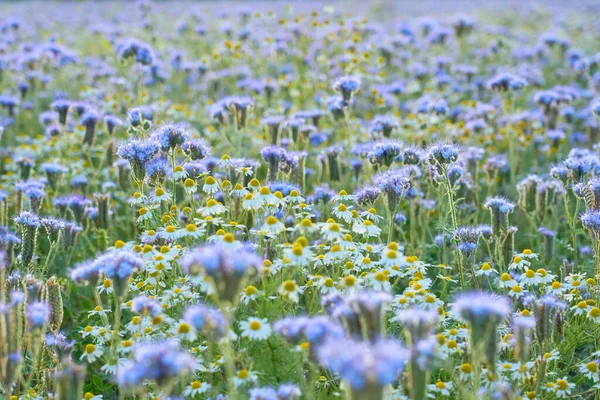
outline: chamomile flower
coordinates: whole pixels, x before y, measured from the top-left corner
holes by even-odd
[[[361,218],[374,222],[372,223],[377,223],[383,220],[385,218],[382,216],[378,215],[376,209],[372,208],[370,208],[370,209],[361,213]]]
[[[309,265],[309,262],[312,258],[312,253],[309,247],[305,246],[300,243],[296,242],[292,247],[284,250],[285,256],[290,259],[293,264],[301,267],[305,267]]]
[[[251,302],[256,300],[263,293],[254,286],[252,285],[248,285],[243,291],[241,295],[241,301],[243,304],[247,304]]]
[[[557,398],[565,398],[570,395],[572,390],[575,386],[575,384],[573,383],[568,382],[567,378],[563,376],[563,378],[557,380],[554,384],[553,392]]]
[[[216,201],[216,200],[211,198],[211,199],[207,199],[206,206],[199,209],[198,211],[204,216],[211,216],[220,215],[226,212],[227,212],[227,208],[220,202]]]
[[[100,293],[106,293],[110,294],[113,293],[113,282],[110,278],[105,278],[102,282],[97,288]]]
[[[345,202],[350,202],[354,200],[354,196],[350,194],[348,194],[345,190],[341,190],[337,195],[333,196],[332,200],[331,201],[332,203]]]
[[[87,344],[84,349],[84,351],[80,358],[80,360],[84,360],[85,359],[88,363],[92,363],[102,356],[103,354],[103,346],[99,344],[96,345],[92,344]]]
[[[209,195],[213,195],[215,193],[219,190],[219,185],[215,179],[215,178],[211,176],[207,176],[205,179],[204,184],[202,190]]]
[[[508,293],[510,297],[517,299],[518,299],[524,296],[528,291],[522,288],[520,285],[516,284],[510,289],[510,291]]]
[[[262,341],[267,339],[271,335],[272,331],[270,324],[266,318],[249,318],[248,320],[240,322],[241,336],[246,337],[252,340]]]
[[[84,395],[83,400],[103,400],[103,395],[99,394],[96,394],[96,395],[90,392],[86,392]]]
[[[458,367],[459,372],[459,376],[462,381],[466,382],[471,380],[473,375],[473,368],[471,364],[467,363],[463,363],[462,365]]]
[[[135,205],[144,204],[147,200],[147,196],[139,192],[135,192],[131,198],[130,197],[129,203],[131,206]]]
[[[254,173],[253,168],[250,166],[240,166],[242,167],[238,167],[234,170],[238,173],[248,177],[248,176],[252,176]]]
[[[543,360],[544,358],[545,362],[550,362],[558,360],[560,357],[560,353],[558,350],[554,349],[549,352],[546,352],[543,356]]]
[[[517,285],[517,283],[512,277],[512,276],[505,272],[500,276],[498,284],[500,288],[505,288],[510,289],[516,285]]]
[[[525,249],[520,253],[515,256],[522,258],[522,259],[533,260],[538,260],[539,258],[538,254],[537,253],[533,253],[531,249]]]
[[[381,233],[381,229],[377,226],[370,220],[364,220],[364,221],[353,224],[352,231],[362,235],[366,237],[378,237]]]
[[[579,368],[580,373],[587,377],[587,378],[591,379],[596,383],[600,381],[600,378],[598,362],[597,360],[593,360],[586,363],[580,365]]]
[[[242,185],[238,183],[233,188],[231,192],[231,197],[244,198],[249,194],[248,190],[243,187]],[[253,196],[250,197],[253,198]]]
[[[292,204],[301,204],[305,202],[305,199],[300,195],[298,191],[294,189],[289,194],[286,198],[287,203]]]
[[[596,323],[596,324],[600,324],[600,308],[596,307],[594,307],[590,309],[587,315],[587,317]]]
[[[88,312],[88,318],[90,318],[94,316],[99,316],[104,317],[108,316],[106,315],[112,311],[108,309],[105,309],[107,310],[101,308],[100,306],[95,306],[94,309]]]
[[[451,380],[446,382],[439,380],[434,384],[428,384],[429,397],[435,398],[440,395],[442,398],[449,397],[453,391],[453,384]]]
[[[173,179],[175,179],[177,181],[187,178],[188,174],[182,166],[178,165],[174,167],[173,172]]]
[[[368,273],[366,280],[366,285],[375,290],[384,291],[391,291],[391,283],[389,282],[389,278],[385,271],[376,271],[378,272]]]
[[[183,391],[183,395],[187,397],[194,398],[202,394],[208,393],[212,389],[212,385],[208,383],[195,380],[188,385]]]
[[[192,195],[197,192],[198,188],[196,181],[190,178],[186,178],[183,184],[185,192],[189,195]]]
[[[196,338],[196,334],[193,328],[188,322],[184,321],[180,321],[174,324],[170,332],[172,335],[184,341],[194,341]]]
[[[153,213],[150,208],[144,207],[143,207],[138,210],[138,216],[137,221],[140,225],[141,224],[152,219],[153,217]]]
[[[258,199],[256,194],[251,193],[247,193],[244,197],[242,202],[244,210],[257,210],[261,208],[261,203]]]
[[[590,306],[586,301],[580,301],[575,305],[570,308],[574,315],[586,315],[592,308],[591,304]]]
[[[321,228],[321,232],[325,240],[333,242],[340,240],[344,237],[346,230],[341,227],[341,226],[334,222],[324,224]]]
[[[512,262],[510,263],[508,268],[511,270],[524,270],[528,269],[531,265],[531,262],[526,258],[521,257],[521,255],[516,255],[515,257],[514,255]]]
[[[237,373],[233,378],[233,381],[236,388],[248,385],[248,386],[252,385],[258,381],[258,376],[256,372],[245,369],[240,369]]]
[[[491,277],[498,274],[498,273],[499,272],[492,268],[492,266],[488,263],[483,263],[481,267],[476,273],[477,276],[480,276]]]
[[[281,222],[275,217],[274,216],[271,216],[267,217],[264,224],[262,225],[261,230],[272,236],[276,236],[285,231],[285,225]]]
[[[342,204],[337,205],[339,206],[333,208],[332,213],[336,218],[341,219],[348,223],[350,223],[353,219],[353,215],[351,209],[342,203]]]
[[[281,285],[279,289],[279,294],[285,299],[297,303],[299,300],[299,294],[301,293],[301,289],[294,280],[285,280]]]
[[[224,154],[221,159],[221,160],[217,162],[217,166],[218,165],[225,168],[230,168],[234,166],[236,164],[235,163],[228,154]]]
[[[157,187],[154,191],[154,193],[150,196],[150,200],[154,203],[157,203],[170,200],[171,198],[171,194],[159,187]]]
[[[180,231],[172,225],[167,225],[169,226],[159,228],[158,230],[158,234],[160,238],[166,241],[172,241],[177,240],[180,236]]]
[[[185,228],[179,230],[179,237],[183,237],[196,238],[202,237],[205,233],[204,229],[203,229],[195,224],[191,223],[185,226]]]
[[[256,200],[257,200],[259,205],[264,207],[266,206],[270,206],[278,204],[280,200],[272,193],[268,186],[264,186],[260,188],[260,190],[255,194]]]
[[[535,286],[539,284],[540,283],[540,279],[539,277],[534,270],[530,269],[528,269],[520,276],[519,283],[526,286]]]

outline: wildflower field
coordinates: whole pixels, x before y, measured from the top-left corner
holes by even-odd
[[[0,398],[77,400],[124,399],[380,400],[385,399],[600,399],[600,37],[599,3],[580,1],[551,6],[463,4],[463,10],[451,10],[447,2],[420,10],[418,2],[410,2],[410,14],[392,1],[356,4],[292,3],[146,2],[3,3],[0,12]]]

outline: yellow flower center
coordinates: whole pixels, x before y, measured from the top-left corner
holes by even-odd
[[[295,282],[291,280],[288,280],[283,283],[283,287],[285,291],[292,292],[296,290],[296,284]]]
[[[376,281],[383,282],[388,280],[388,279],[387,275],[383,272],[379,271],[381,272],[377,272],[374,277]]]
[[[534,271],[532,270],[527,270],[526,273],[526,277],[530,279],[534,277],[535,275]]]
[[[261,323],[259,321],[255,320],[249,324],[250,329],[255,331],[260,329],[261,327]]]
[[[179,324],[177,332],[180,334],[186,334],[190,332],[191,328],[192,327],[188,324],[189,323],[183,322]]]
[[[87,344],[85,348],[85,352],[88,354],[89,354],[93,353],[96,349],[95,345],[91,344]]]
[[[185,229],[187,230],[185,231],[191,232],[192,232],[192,233],[197,231],[197,229],[196,225],[192,224],[188,224]]]

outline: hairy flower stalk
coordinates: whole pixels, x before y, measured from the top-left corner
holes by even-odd
[[[15,222],[21,229],[22,236],[21,237],[21,251],[20,256],[21,264],[26,268],[29,266],[36,252],[37,234],[38,229],[41,224],[39,217],[31,212],[23,211],[15,218]]]
[[[400,311],[393,320],[399,321],[406,331],[409,345],[409,360],[411,387],[411,400],[423,400],[427,398],[427,384],[429,380],[430,365],[434,357],[437,342],[433,334],[439,322],[439,315],[437,310],[425,310],[416,308]]]
[[[481,292],[471,292],[463,295],[457,299],[451,310],[456,314],[459,319],[468,324],[470,328],[471,348],[472,356],[475,366],[475,384],[478,389],[481,361],[487,361],[488,368],[495,374],[498,354],[498,343],[497,332],[499,324],[505,319],[510,312],[510,308],[508,299]]]
[[[22,353],[22,348],[24,320],[25,316],[23,303],[24,297],[24,293],[13,292],[9,299],[5,299],[10,303],[4,303],[5,310],[0,315],[0,376],[2,387],[6,393],[11,391],[13,386],[20,374],[23,362]]]

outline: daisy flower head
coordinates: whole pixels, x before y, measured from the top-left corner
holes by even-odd
[[[97,345],[91,344],[87,344],[84,349],[84,351],[80,358],[82,360],[86,359],[85,360],[89,363],[93,363],[94,362],[101,357],[102,357],[104,349],[102,345],[98,344]]]
[[[187,397],[194,398],[200,395],[207,393],[212,389],[212,385],[208,383],[195,380],[190,383],[183,391],[183,395]]]
[[[285,299],[295,303],[299,302],[299,296],[302,291],[301,287],[293,280],[285,280],[279,288],[279,294]]]
[[[266,318],[253,318],[253,317],[241,322],[240,321],[241,336],[246,337],[252,340],[261,341],[265,340],[271,335],[272,331],[270,324]]]

